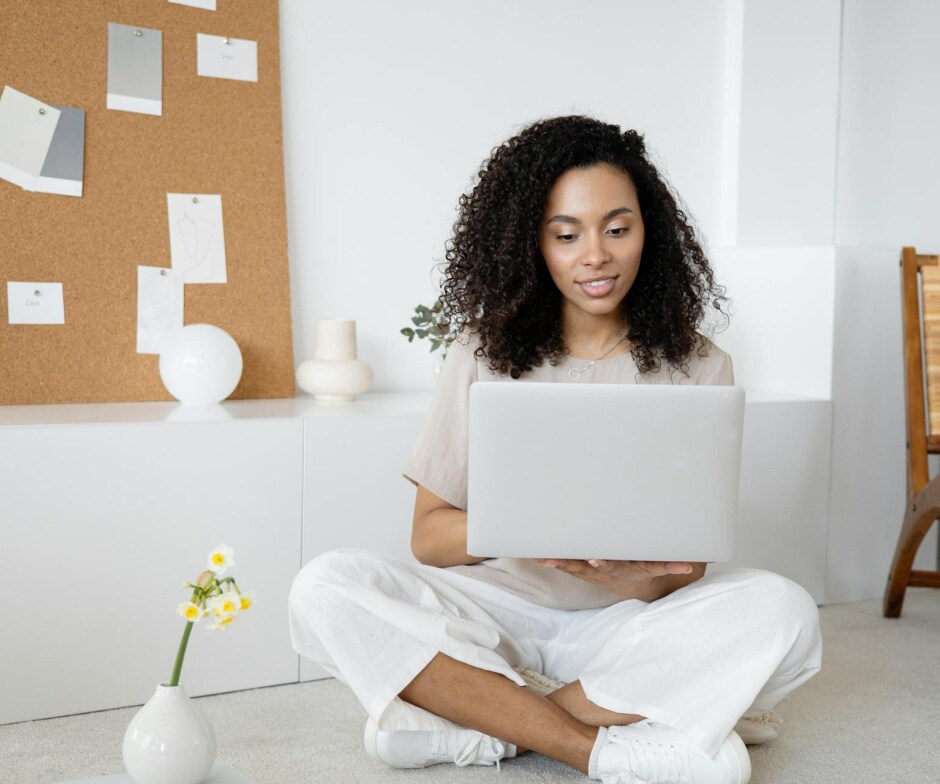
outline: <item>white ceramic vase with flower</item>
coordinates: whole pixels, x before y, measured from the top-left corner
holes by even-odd
[[[234,563],[234,553],[230,547],[221,544],[209,554],[208,568],[199,575],[194,583],[185,582],[183,586],[192,590],[191,600],[178,605],[177,612],[186,622],[170,681],[158,685],[153,696],[134,716],[125,733],[122,750],[125,767],[134,784],[201,784],[209,775],[216,757],[216,741],[213,728],[196,704],[190,700],[179,680],[190,634],[194,625],[206,617],[210,631],[224,630],[241,613],[254,605],[254,592],[240,592],[234,577],[221,577]]]

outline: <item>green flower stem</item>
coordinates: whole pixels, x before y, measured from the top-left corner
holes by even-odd
[[[178,686],[184,657],[191,631],[194,624],[192,621],[188,621],[184,630],[178,651],[170,681],[167,685],[173,687]]]

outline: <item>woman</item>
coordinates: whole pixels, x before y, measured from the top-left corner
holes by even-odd
[[[470,194],[462,196],[444,271],[443,310],[459,337],[451,347],[425,427],[403,471],[417,487],[411,544],[419,566],[360,551],[326,552],[300,571],[290,595],[294,647],[350,686],[367,711],[366,744],[370,754],[395,767],[422,767],[434,763],[493,764],[531,748],[606,782],[746,782],[751,775],[748,754],[734,727],[743,715],[758,723],[777,702],[819,670],[821,648],[816,607],[803,589],[780,576],[760,571],[707,569],[700,563],[483,559],[466,553],[467,403],[471,383],[521,380],[579,383],[733,384],[731,359],[697,331],[710,309],[720,312],[724,297],[692,229],[645,150],[641,135],[585,117],[560,117],[536,123],[498,147],[482,168]],[[590,438],[586,439],[567,459],[590,459]]]

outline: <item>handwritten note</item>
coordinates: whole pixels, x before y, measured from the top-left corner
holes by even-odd
[[[197,74],[200,76],[258,82],[257,53],[257,41],[201,34],[197,36]]]
[[[38,282],[7,282],[8,304],[8,320],[10,324],[26,324],[30,325],[49,324],[65,324],[63,288],[62,283]]]

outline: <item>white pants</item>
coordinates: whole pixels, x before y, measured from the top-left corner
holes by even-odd
[[[439,652],[525,685],[514,667],[530,668],[562,682],[580,681],[588,700],[613,712],[641,715],[679,730],[710,756],[714,756],[738,719],[746,712],[767,711],[821,668],[821,641],[816,604],[802,587],[776,574],[751,569],[711,570],[705,577],[655,602],[626,600],[604,609],[560,610],[535,605],[499,587],[441,568],[408,563],[360,550],[336,550],[313,559],[296,577],[289,596],[291,637],[296,650],[348,685],[381,729],[436,729],[444,721],[396,697]]]

